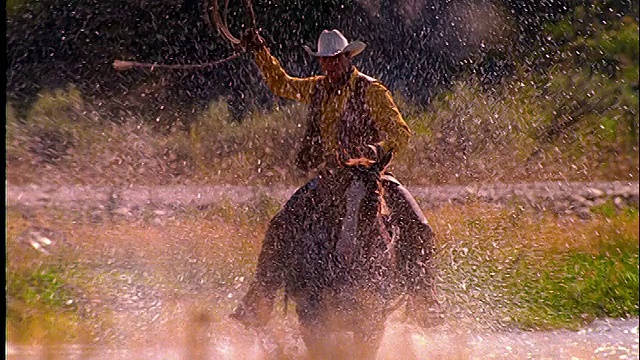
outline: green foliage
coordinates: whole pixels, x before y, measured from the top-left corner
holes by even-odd
[[[7,0],[5,8],[9,17],[29,12],[34,13],[39,13],[45,10],[42,2],[33,0]]]
[[[299,119],[304,119],[306,110],[300,105],[286,106],[270,113],[264,112],[254,112],[242,123],[232,122],[225,104],[219,101],[211,103],[208,110],[199,116],[192,126],[190,132],[191,147],[198,162],[198,177],[206,179],[218,178],[227,183],[247,183],[272,184],[297,178],[292,161],[295,157],[295,152],[298,147],[297,141],[301,138],[303,129]]]
[[[44,91],[24,118],[16,117],[11,104],[7,104],[7,138],[6,146],[10,177],[15,174],[19,182],[37,182],[44,178],[47,182],[78,183],[127,183],[143,175],[148,178],[153,174],[160,174],[169,178],[192,173],[193,163],[191,145],[188,135],[184,132],[174,130],[164,134],[134,119],[121,119],[122,123],[116,123],[104,117],[89,104],[75,87],[69,86],[66,90]],[[64,171],[57,173],[50,172],[51,166]],[[167,179],[157,179],[163,183]],[[49,167],[42,168],[43,163]],[[39,173],[41,169],[47,174]]]
[[[61,264],[49,264],[41,263],[32,269],[11,266],[7,267],[7,279],[6,286],[7,306],[6,315],[8,327],[16,337],[12,341],[24,342],[41,341],[72,341],[77,339],[79,334],[78,328],[83,321],[77,311],[77,304],[78,294],[73,291],[68,280],[76,276],[74,272],[66,268]]]
[[[620,61],[637,62],[640,55],[638,40],[639,40],[638,31],[638,23],[634,22],[624,23],[621,28],[602,32],[597,34],[592,41],[587,43],[595,50],[601,50],[603,57],[615,58]]]
[[[10,155],[18,155],[15,153],[21,152],[22,149],[14,147],[20,143],[20,139],[23,135],[23,128],[24,128],[15,113],[13,106],[6,102],[6,123],[5,127],[6,131],[5,139],[6,141],[5,143],[7,151],[12,150],[13,154]]]
[[[67,302],[73,298],[73,295],[65,283],[64,277],[69,274],[65,270],[56,266],[43,266],[26,273],[12,273],[8,278],[7,286],[8,294],[11,297],[25,302],[29,304],[39,303],[47,307],[58,310],[63,309],[68,309]]]
[[[549,23],[546,30],[549,35],[556,43],[556,55],[555,62],[594,69],[624,83],[629,87],[635,86],[637,100],[638,72],[638,64],[640,53],[638,20],[628,15],[621,18],[617,16],[612,18],[606,16],[607,12],[594,6],[587,9],[579,7],[569,14],[562,20],[556,23]]]
[[[416,184],[446,184],[492,181],[510,182],[544,180],[633,180],[640,176],[638,166],[638,22],[634,17],[611,14],[596,4],[576,7],[554,22],[548,21],[542,36],[551,39],[543,51],[536,50],[516,60],[513,74],[493,84],[487,84],[480,75],[472,73],[433,98],[429,106],[416,106],[396,92],[395,99],[414,135],[409,148],[394,159],[393,170],[404,182]],[[24,183],[57,180],[87,183],[186,182],[244,184],[298,184],[305,178],[292,163],[304,127],[305,107],[300,105],[278,107],[272,112],[255,111],[242,123],[232,121],[229,107],[221,100],[212,101],[206,110],[184,121],[189,132],[176,128],[161,132],[138,117],[119,116],[117,126],[107,113],[98,113],[77,88],[70,86],[65,90],[43,91],[24,119],[17,118],[11,106],[7,103],[7,154],[10,179]],[[39,174],[42,162],[54,166]]]
[[[576,68],[581,69],[574,72],[585,80],[570,86],[564,86],[565,93],[584,97],[576,99],[580,105],[594,111],[599,115],[605,115],[618,120],[623,128],[623,133],[628,135],[631,142],[637,142],[638,86],[638,72],[639,52],[638,21],[628,16],[615,20],[605,19],[591,7],[588,12],[577,10],[555,26],[584,28],[580,36],[569,39],[558,48],[555,67],[570,76],[575,77],[569,69]]]
[[[83,127],[88,127],[90,118],[87,116],[91,106],[87,104],[79,90],[74,85],[70,85],[65,89],[57,89],[53,91],[46,90],[42,92],[27,114],[26,119],[35,127],[44,131],[64,131],[68,132],[72,135],[77,131],[82,131]]]
[[[557,42],[563,42],[570,41],[574,40],[576,36],[576,32],[572,24],[568,19],[565,19],[556,23],[550,23],[546,25],[545,31],[551,35],[553,40]]]
[[[481,76],[473,73],[436,96],[425,111],[418,111],[402,101],[401,106],[411,127],[417,129],[410,155],[395,167],[412,182],[420,178],[415,169],[428,168],[432,171],[431,182],[518,181],[517,179],[595,179],[614,175],[633,178],[638,176],[638,137],[638,115],[640,111],[638,93],[638,21],[628,16],[613,20],[594,7],[577,7],[557,21],[548,21],[541,36],[549,40],[540,50],[529,53],[545,59],[532,59],[528,55],[516,60],[514,75],[492,85],[485,84]]]
[[[515,326],[526,329],[536,328],[577,327],[595,318],[638,316],[638,262],[637,213],[612,210],[607,205],[595,210],[593,225],[574,225],[568,233],[566,224],[554,224],[558,219],[540,217],[533,221],[529,212],[520,210],[498,211],[484,211],[453,224],[449,222],[445,229],[439,227],[442,244],[437,258],[441,273],[438,283],[450,316],[460,321],[471,321],[488,327],[503,326]],[[468,319],[466,314],[473,314],[474,319]]]
[[[515,316],[517,322],[526,327],[539,327],[569,324],[595,318],[638,316],[638,247],[629,251],[602,252],[595,255],[576,252],[572,252],[553,257],[534,267],[532,262],[527,262],[526,273],[514,275],[522,280],[518,287],[513,289],[522,297],[524,306]],[[535,276],[529,276],[536,272],[540,272]],[[624,243],[623,248],[629,248]],[[631,240],[623,239],[626,243]],[[534,262],[540,262],[536,258]]]
[[[600,214],[608,218],[611,218],[615,216],[618,212],[618,210],[615,204],[611,201],[608,201],[603,204],[592,208],[591,207],[591,212],[598,214]]]
[[[196,163],[200,171],[205,172],[207,167],[206,159],[208,150],[217,142],[212,138],[224,131],[225,127],[230,127],[236,125],[231,123],[231,116],[226,105],[222,101],[217,101],[211,103],[207,110],[197,118],[191,126],[189,131],[190,143],[191,148],[195,156]]]
[[[97,132],[96,125],[88,115],[93,110],[84,100],[78,89],[70,85],[66,90],[60,89],[53,91],[45,91],[39,95],[37,100],[27,114],[26,119],[18,119],[10,104],[6,104],[7,112],[7,148],[8,152],[15,151],[24,157],[26,149],[36,154],[45,162],[56,162],[66,157],[73,151],[87,151],[92,143],[99,140],[93,135]]]
[[[65,89],[57,89],[53,91],[46,90],[39,95],[27,117],[32,120],[39,122],[43,126],[51,125],[57,128],[64,127],[79,121],[83,119],[85,108],[85,102],[79,90],[74,85],[70,85]]]

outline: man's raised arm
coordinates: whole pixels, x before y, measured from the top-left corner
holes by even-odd
[[[257,32],[250,32],[243,37],[244,46],[254,51],[256,63],[260,70],[267,85],[275,95],[309,104],[317,82],[322,77],[316,76],[317,77],[299,78],[289,76],[275,57],[271,55],[262,38]]]

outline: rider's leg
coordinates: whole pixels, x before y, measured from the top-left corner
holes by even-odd
[[[310,198],[318,184],[318,179],[314,178],[295,192],[282,209],[270,222],[264,238],[255,273],[254,278],[247,292],[231,316],[246,325],[255,326],[262,326],[266,324],[270,316],[274,303],[276,293],[284,284],[284,273],[287,268],[286,262],[289,250],[288,243],[293,237],[296,230],[294,226],[299,223],[296,218],[307,205]]]
[[[435,252],[435,235],[427,220],[413,197],[406,188],[391,176],[385,175],[382,180],[385,193],[385,200],[390,211],[388,222],[391,226],[398,227],[399,235],[396,241],[396,256],[399,272],[399,280],[403,290],[409,295],[409,311],[423,322],[435,322],[439,308],[435,290],[435,269],[433,256]]]

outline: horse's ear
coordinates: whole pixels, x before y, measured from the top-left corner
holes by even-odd
[[[376,146],[370,145],[373,149],[375,152],[377,159],[381,159],[382,157],[385,153],[384,148],[378,143],[374,145]]]
[[[379,172],[383,172],[386,167],[388,166],[391,161],[393,157],[393,149],[391,149],[387,152],[386,152],[381,148],[383,147],[379,147],[379,155],[378,160],[375,164],[376,170]]]

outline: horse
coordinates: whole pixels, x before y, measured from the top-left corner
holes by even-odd
[[[385,216],[388,212],[384,199],[382,176],[393,155],[391,151],[380,155],[376,161],[364,158],[341,160],[340,166],[321,177],[319,187],[314,197],[314,205],[300,218],[299,233],[291,239],[287,269],[285,273],[285,295],[295,303],[302,336],[311,358],[345,358],[374,359],[383,336],[386,318],[397,306],[402,292],[395,275],[395,233],[385,223]],[[345,348],[347,338],[353,345]]]

